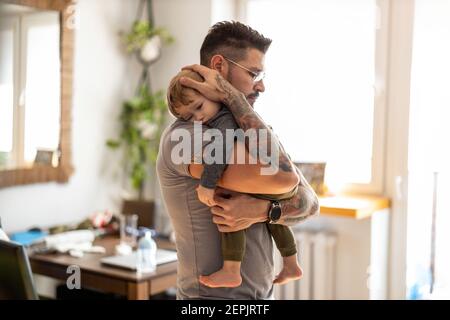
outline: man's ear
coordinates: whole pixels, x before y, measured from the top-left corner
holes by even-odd
[[[215,70],[217,71],[225,78],[228,73],[228,64],[222,55],[214,55],[211,59],[210,68]]]

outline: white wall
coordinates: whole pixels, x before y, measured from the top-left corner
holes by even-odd
[[[113,175],[114,167],[118,161],[118,155],[105,148],[105,140],[114,136],[118,129],[116,120],[123,100],[131,94],[137,80],[137,64],[123,52],[119,43],[118,30],[128,30],[134,17],[137,5],[137,0],[78,0],[77,11],[77,26],[75,32],[74,87],[72,120],[73,163],[76,171],[67,184],[49,183],[15,187],[0,190],[0,215],[4,228],[8,232],[26,229],[32,226],[48,226],[58,224],[72,223],[80,221],[96,210],[113,209],[117,208],[120,191],[120,180]]]
[[[387,293],[387,281],[386,276],[388,248],[388,210],[376,212],[371,218],[357,219],[335,216],[324,215],[308,220],[295,228],[313,231],[325,231],[330,232],[336,235],[335,278],[335,291],[334,295],[337,300],[349,300],[386,299]],[[309,261],[303,259],[300,252],[300,266],[305,266]],[[305,277],[312,276],[305,274]]]
[[[180,71],[183,66],[192,64],[199,63],[200,59],[199,53],[202,42],[211,24],[211,0],[154,0],[153,4],[155,12],[154,16],[156,25],[166,27],[170,33],[174,36],[175,42],[170,46],[163,48],[162,57],[151,69],[152,75],[152,84],[155,89],[165,89],[173,76]]]

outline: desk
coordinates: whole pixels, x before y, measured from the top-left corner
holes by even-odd
[[[130,300],[147,300],[153,295],[164,291],[167,289],[176,285],[177,269],[177,262],[171,262],[158,266],[155,272],[150,273],[140,276],[135,272],[117,268],[105,266],[99,262],[102,257],[114,255],[114,248],[119,243],[119,239],[115,237],[106,237],[95,240],[94,245],[104,246],[106,250],[106,254],[97,254],[87,253],[81,258],[75,258],[65,254],[34,254],[29,257],[32,270],[34,273],[66,281],[71,274],[67,274],[67,268],[71,265],[75,265],[80,267],[81,275],[81,284],[82,288],[88,288],[110,293],[114,293],[124,295]],[[169,249],[175,248],[169,241],[157,240],[158,248]]]

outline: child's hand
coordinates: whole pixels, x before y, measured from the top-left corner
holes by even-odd
[[[198,197],[201,202],[210,207],[215,206],[216,204],[214,200],[214,189],[210,189],[202,186],[200,184],[196,190],[197,190]]]

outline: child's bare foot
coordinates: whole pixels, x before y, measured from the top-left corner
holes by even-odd
[[[273,282],[275,284],[284,284],[290,281],[296,280],[301,278],[303,273],[303,272],[297,261],[297,255],[291,255],[293,256],[285,257],[283,259],[283,268],[279,274],[277,276]]]
[[[199,282],[204,285],[212,288],[225,287],[237,287],[241,285],[242,279],[240,273],[240,268],[241,262],[237,261],[224,261],[223,267],[218,271],[207,276],[199,276]]]

